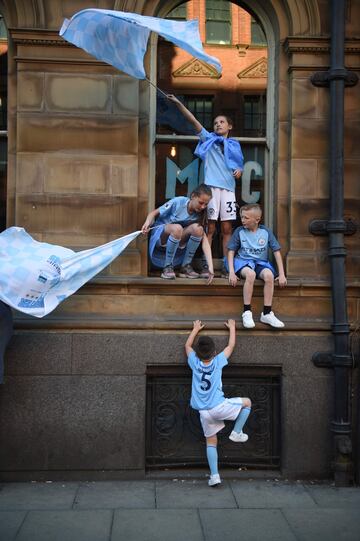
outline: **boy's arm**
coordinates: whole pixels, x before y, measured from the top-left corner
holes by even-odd
[[[195,339],[200,330],[204,328],[204,326],[200,320],[197,320],[193,322],[193,328],[185,344],[185,349],[187,356],[193,351],[193,350],[192,346]]]
[[[195,117],[176,96],[170,94],[166,96],[168,97],[168,99],[174,103],[178,108],[179,110],[183,115],[194,127],[197,133],[201,132],[201,131],[203,127],[202,125]]]
[[[274,255],[278,270],[279,274],[277,278],[280,287],[285,287],[287,283],[287,280],[285,275],[283,263],[281,254],[280,250],[276,250],[278,251],[274,251]]]
[[[227,255],[229,271],[229,275],[228,279],[230,284],[234,287],[237,285],[238,278],[237,277],[234,270],[234,257],[235,251],[233,250],[228,250],[228,255]]]
[[[225,321],[225,325],[229,330],[229,339],[228,344],[224,350],[223,351],[224,355],[228,360],[234,349],[236,341],[236,329],[235,320],[231,319],[229,319],[226,323]]]
[[[141,231],[143,234],[147,234],[154,220],[159,214],[160,213],[159,209],[155,209],[149,213],[141,229]]]

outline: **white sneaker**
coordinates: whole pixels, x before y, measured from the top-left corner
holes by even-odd
[[[246,311],[242,313],[242,318],[243,326],[246,328],[254,328],[255,326],[254,319],[253,321],[252,313],[250,310],[246,310]]]
[[[247,441],[248,439],[248,435],[242,432],[238,433],[233,430],[229,436],[229,439],[234,442],[239,442],[243,443]]]
[[[284,323],[277,318],[272,311],[270,313],[265,315],[261,313],[260,321],[263,323],[268,324],[273,327],[276,328],[282,328],[285,326]]]
[[[213,474],[215,475],[210,475],[210,480],[209,478],[208,485],[211,486],[215,486],[221,484],[221,480],[219,474]]]

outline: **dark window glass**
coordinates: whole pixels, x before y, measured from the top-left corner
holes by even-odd
[[[251,44],[256,45],[262,45],[266,46],[267,42],[265,34],[263,29],[259,22],[256,19],[252,18],[251,21]]]
[[[186,10],[186,4],[183,4],[171,10],[166,17],[167,19],[182,20],[186,20],[187,13]]]
[[[244,136],[257,137],[264,137],[266,134],[266,95],[250,95],[244,96],[244,107],[243,111],[244,123]]]
[[[213,96],[184,96],[183,100],[185,105],[194,115],[197,119],[207,130],[212,131],[213,117]]]
[[[231,22],[230,3],[226,0],[206,0],[206,42],[216,44],[231,44]]]

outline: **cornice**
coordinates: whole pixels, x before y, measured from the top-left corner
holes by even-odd
[[[61,37],[57,31],[46,30],[36,29],[13,29],[9,28],[9,34],[13,42],[17,45],[44,46],[60,46],[73,47],[73,45],[68,42]]]
[[[286,54],[303,53],[307,54],[322,53],[330,54],[330,37],[306,37],[290,36],[284,40],[283,46]],[[360,54],[360,39],[355,38],[345,40],[345,54]]]

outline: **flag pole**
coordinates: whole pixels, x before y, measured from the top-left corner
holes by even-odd
[[[168,99],[168,95],[162,90],[158,87],[151,81],[150,80],[148,77],[145,77],[145,80],[164,96]]]

